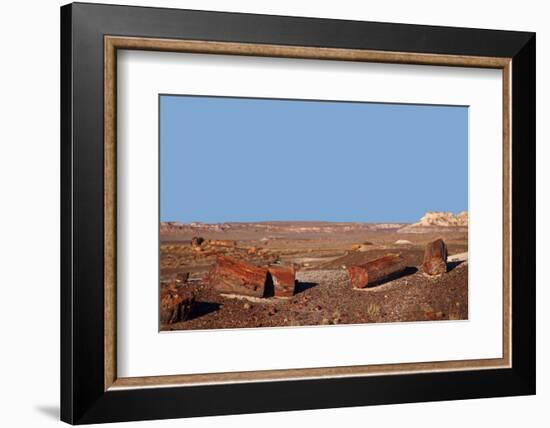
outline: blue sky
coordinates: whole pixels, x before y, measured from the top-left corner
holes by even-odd
[[[467,211],[468,107],[235,98],[160,95],[160,221],[207,222],[301,220],[371,222],[415,222],[427,211]]]

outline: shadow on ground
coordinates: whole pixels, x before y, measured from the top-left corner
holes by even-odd
[[[52,419],[59,420],[60,418],[60,410],[58,406],[52,405],[39,405],[35,407],[37,411]]]
[[[218,311],[221,305],[218,303],[214,303],[208,302],[196,301],[190,319],[193,319],[201,317],[213,312]]]
[[[447,272],[449,272],[451,271],[461,264],[465,262],[463,261],[454,261],[452,262],[448,262],[447,265]]]
[[[318,283],[310,282],[304,282],[296,281],[295,290],[295,294],[298,294],[303,292],[318,285]]]
[[[371,288],[383,285],[391,281],[392,281],[408,276],[413,275],[418,272],[418,268],[414,267],[406,267],[404,270],[388,276],[379,281],[377,281],[368,284],[368,288]]]

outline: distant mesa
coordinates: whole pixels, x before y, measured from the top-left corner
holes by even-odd
[[[458,231],[467,231],[468,225],[468,213],[465,211],[455,215],[450,212],[427,212],[418,222],[405,226],[398,230],[399,233],[420,233],[434,231],[443,231],[451,229]]]

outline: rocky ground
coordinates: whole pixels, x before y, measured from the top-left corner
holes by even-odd
[[[204,329],[268,327],[446,320],[462,320],[468,318],[468,283],[467,234],[462,226],[437,227],[435,231],[425,227],[421,231],[407,232],[406,225],[371,225],[347,223],[277,223],[241,224],[223,228],[218,225],[199,225],[199,229],[190,227],[161,227],[161,288],[170,286],[186,272],[190,276],[179,285],[196,291],[197,299],[193,312],[188,320],[170,324],[161,324],[161,330]],[[261,266],[270,264],[293,265],[296,270],[296,294],[288,298],[256,298],[220,294],[209,285],[207,274],[219,254]],[[360,290],[350,287],[346,266],[360,264],[389,253],[399,253],[406,259],[407,269],[399,277],[376,286]],[[427,276],[419,268],[422,262],[425,244],[437,238],[444,238],[450,256],[460,254],[456,261],[449,261],[447,273],[434,277]],[[191,241],[198,233],[205,240],[199,244]]]

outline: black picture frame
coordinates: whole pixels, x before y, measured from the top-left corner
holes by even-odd
[[[73,424],[78,424],[355,406],[535,394],[535,238],[535,33],[291,17],[75,3],[61,7],[61,420]],[[512,368],[335,378],[104,391],[104,245],[104,162],[103,139],[104,35],[358,49],[436,54],[502,57],[512,58],[512,337]]]

